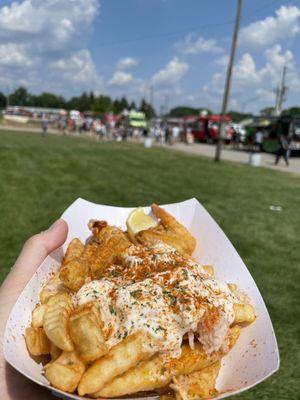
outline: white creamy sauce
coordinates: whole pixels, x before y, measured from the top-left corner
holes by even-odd
[[[165,353],[172,357],[176,357],[180,355],[183,336],[187,333],[192,347],[194,332],[207,353],[219,350],[223,344],[229,328],[234,319],[233,305],[237,300],[226,284],[218,281],[207,274],[200,264],[187,261],[185,267],[181,266],[168,271],[155,273],[146,279],[135,282],[122,280],[122,277],[114,278],[104,278],[86,283],[77,293],[77,301],[80,306],[96,299],[99,303],[104,333],[107,337],[107,343],[110,348],[134,332],[141,331],[148,333],[155,339],[157,350]],[[150,247],[153,254],[148,256],[150,263],[165,262],[172,262],[176,250],[169,246],[161,245]],[[208,331],[205,325],[205,318],[206,310],[214,307],[218,308],[219,316]],[[131,247],[130,254],[125,255],[125,262],[135,267],[145,261],[145,257],[140,259]]]

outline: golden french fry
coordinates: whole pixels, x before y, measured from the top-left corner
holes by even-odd
[[[58,272],[45,284],[39,295],[39,296],[41,304],[46,304],[49,299],[53,296],[58,293],[63,293],[68,291],[68,290],[63,284],[59,277],[59,272]]]
[[[234,304],[234,312],[235,316],[234,323],[238,324],[242,324],[244,325],[252,323],[255,319],[256,318],[254,308],[249,304]]]
[[[213,266],[209,265],[203,265],[203,268],[209,275],[214,276],[215,272],[214,274],[214,270]]]
[[[151,357],[155,351],[151,345],[151,340],[149,336],[138,331],[136,334],[131,335],[112,348],[110,350],[105,356],[94,362],[90,368],[85,372],[78,387],[78,392],[80,396],[98,391],[107,383],[117,376],[125,372],[138,363]]]
[[[170,393],[172,392],[166,392],[168,393],[163,393],[159,395],[159,400],[177,400],[174,394],[174,392]]]
[[[150,391],[167,386],[171,381],[174,376],[185,374],[189,374],[207,367],[216,362],[225,354],[223,353],[212,353],[210,356],[205,353],[200,343],[195,343],[195,348],[192,350],[186,343],[182,347],[182,353],[179,359],[173,359],[169,362],[165,363],[161,355],[156,355],[149,360],[142,362],[137,366],[118,376],[110,382],[106,384],[103,388],[91,394],[92,398],[103,397],[117,397],[142,391]],[[227,341],[228,344],[226,352],[230,350],[238,339],[240,331],[239,326],[235,326],[230,329]]]
[[[221,360],[207,367],[188,375],[182,375],[173,378],[173,383],[169,386],[175,391],[176,397],[181,399],[186,398],[190,400],[202,399],[211,398],[216,392],[215,386],[217,377],[221,367]]]
[[[227,283],[227,285],[229,288],[231,292],[235,292],[237,288],[237,285],[233,283]]]
[[[32,321],[31,323],[32,327],[38,328],[39,327],[43,327],[43,319],[46,307],[45,304],[40,304],[36,306],[32,313]]]
[[[95,360],[107,353],[108,350],[101,330],[102,323],[100,319],[100,315],[98,303],[92,302],[73,312],[70,318],[69,322],[70,334],[77,351],[82,360],[87,362]]]
[[[62,294],[57,294],[49,299],[47,303],[43,321],[43,326],[46,334],[51,341],[58,347],[63,350],[68,351],[72,351],[74,348],[74,346],[69,333],[68,326],[69,316],[73,309],[72,302],[70,296],[66,293],[60,293]]]
[[[74,258],[63,266],[60,271],[59,277],[65,286],[71,290],[76,291],[80,289],[84,284],[86,279],[89,275],[89,268],[87,263],[83,260],[78,259]]]
[[[109,382],[101,389],[91,395],[93,397],[117,397],[141,391],[149,391],[166,386],[171,382],[172,377],[184,373],[189,373],[207,366],[211,363],[216,362],[219,356],[218,354],[213,354],[210,358],[205,354],[200,343],[195,343],[195,349],[193,350],[187,345],[182,345],[182,354],[180,358],[172,360],[172,363],[165,364],[165,363],[160,355],[156,355],[150,360],[145,361]]]
[[[61,349],[56,346],[53,342],[50,342],[50,352],[51,360],[53,361],[55,360],[61,355],[62,351]]]
[[[56,360],[49,363],[44,367],[45,375],[49,382],[56,388],[68,392],[74,392],[78,384],[85,369],[85,365],[84,364],[75,352],[66,352],[64,351]]]
[[[28,350],[29,351],[31,355],[36,356],[44,355],[45,354],[49,354],[50,350],[50,342],[43,329],[44,328],[38,327],[27,327],[25,331],[25,340]]]
[[[78,238],[74,238],[69,244],[63,259],[62,264],[62,265],[66,265],[67,264],[71,261],[78,258],[82,255],[84,249],[84,245],[82,243]]]

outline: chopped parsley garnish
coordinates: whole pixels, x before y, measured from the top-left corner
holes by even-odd
[[[177,301],[176,297],[170,294],[168,294],[169,300],[170,300],[170,304],[171,306],[175,306],[177,302]]]
[[[113,306],[111,305],[109,305],[109,310],[111,314],[116,315],[116,312]]]
[[[182,269],[182,273],[185,280],[186,279],[187,281],[188,277],[188,271],[186,269]]]
[[[166,332],[167,330],[167,329],[159,325],[157,328],[154,328],[155,333],[156,332],[161,331]]]
[[[180,289],[182,293],[182,294],[186,294],[186,288],[185,287],[181,287]]]
[[[114,277],[118,277],[120,275],[119,271],[115,270],[112,270],[110,273],[111,276]]]
[[[134,298],[137,299],[140,294],[141,294],[141,290],[135,290],[131,292],[130,291],[130,295]]]

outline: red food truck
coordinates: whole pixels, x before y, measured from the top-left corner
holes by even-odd
[[[199,141],[203,142],[214,143],[217,137],[219,128],[220,115],[200,115],[196,116],[188,116],[184,117],[184,121],[185,131],[190,128],[194,137],[195,141]],[[232,130],[229,124],[231,120],[229,116],[225,116],[225,136],[224,138],[226,142],[230,142],[232,137]]]

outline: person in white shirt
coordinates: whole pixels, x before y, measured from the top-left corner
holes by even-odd
[[[172,128],[172,139],[173,143],[177,142],[180,134],[180,128],[176,125],[175,124]]]
[[[258,128],[256,132],[255,133],[255,147],[256,151],[257,151],[261,152],[262,150],[262,146],[264,135],[262,131]]]

